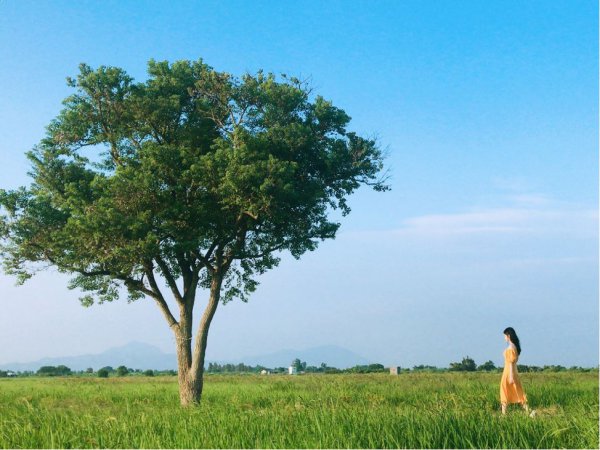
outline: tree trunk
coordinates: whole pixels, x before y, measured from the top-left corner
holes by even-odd
[[[202,391],[202,379],[195,379],[189,375],[191,375],[189,370],[184,373],[179,372],[178,374],[179,390],[181,406],[187,407],[188,406],[192,406],[200,402]]]
[[[200,322],[196,338],[193,355],[191,349],[191,332],[192,312],[190,308],[182,307],[180,311],[180,322],[176,336],[177,342],[178,376],[180,400],[182,406],[190,406],[200,403],[203,386],[203,377],[205,357],[209,328],[219,302],[222,279],[222,274],[214,274],[211,284],[209,300]]]
[[[192,375],[191,368],[191,337],[185,337],[185,333],[180,333],[176,336],[177,342],[178,376],[180,402],[182,406],[188,406],[199,402],[201,395],[201,385],[198,384]]]

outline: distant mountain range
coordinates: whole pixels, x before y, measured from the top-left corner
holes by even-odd
[[[64,365],[74,370],[84,370],[91,367],[95,370],[107,366],[117,367],[123,365],[129,368],[138,369],[154,369],[159,370],[176,369],[177,365],[175,354],[168,354],[151,345],[138,342],[132,342],[123,346],[109,349],[101,353],[97,354],[45,358],[35,361],[24,363],[4,363],[0,364],[0,369],[18,371],[36,371],[43,366],[53,366]]]
[[[177,362],[175,354],[164,353],[160,349],[148,344],[137,342],[132,342],[123,346],[109,349],[99,354],[45,358],[35,361],[24,363],[0,363],[0,370],[27,371],[36,371],[43,366],[53,366],[64,365],[74,370],[84,370],[91,367],[95,370],[107,366],[117,367],[123,365],[129,368],[138,369],[173,370],[177,368]],[[271,368],[278,367],[287,367],[294,359],[298,358],[310,365],[319,366],[322,362],[331,367],[344,368],[370,363],[369,361],[345,348],[334,346],[322,346],[303,350],[288,349],[268,354],[240,358],[235,360],[216,360],[208,358],[207,363],[214,362],[221,364],[230,363],[242,363],[253,366],[260,365]]]

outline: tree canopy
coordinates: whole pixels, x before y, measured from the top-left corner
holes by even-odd
[[[345,131],[351,117],[319,96],[311,99],[311,90],[298,79],[285,77],[279,82],[273,74],[244,75],[240,80],[226,73],[217,72],[201,61],[148,62],[149,80],[138,84],[120,68],[102,66],[96,70],[82,63],[78,77],[67,81],[76,92],[64,101],[64,108],[47,128],[47,136],[27,155],[32,163],[33,185],[12,192],[0,191],[0,203],[4,208],[2,257],[6,271],[25,281],[35,269],[31,262],[49,263],[75,276],[69,285],[91,293],[82,299],[85,305],[119,298],[119,284],[128,288],[130,301],[145,295],[156,296],[157,286],[153,273],[163,275],[178,300],[184,298],[174,282],[180,277],[196,280],[207,288],[218,265],[231,266],[222,299],[245,298],[257,286],[254,276],[277,265],[276,251],[288,250],[295,258],[317,247],[318,241],[334,237],[339,225],[327,219],[328,208],[340,208],[343,214],[350,212],[345,198],[362,184],[369,184],[379,191],[387,188],[378,175],[382,167],[381,153],[375,142]]]

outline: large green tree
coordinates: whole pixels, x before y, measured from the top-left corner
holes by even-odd
[[[243,300],[257,287],[256,276],[278,265],[280,252],[288,251],[296,258],[317,247],[320,240],[334,238],[339,225],[328,218],[329,211],[339,208],[344,215],[350,211],[345,199],[362,184],[378,190],[387,189],[381,177],[382,155],[375,142],[345,130],[350,116],[319,96],[314,96],[308,86],[296,78],[259,73],[238,78],[215,70],[201,61],[155,62],[148,63],[148,80],[138,84],[120,68],[81,66],[77,79],[67,79],[75,93],[63,101],[64,108],[48,127],[46,137],[27,155],[32,163],[30,187],[0,192],[0,249],[5,271],[23,282],[42,267],[53,266],[73,276],[68,287],[83,290],[82,304],[114,300],[126,292],[131,301],[146,297],[155,300],[176,338],[181,404],[200,402],[208,331],[218,305],[237,297]],[[199,288],[208,291],[208,300],[194,339],[191,320]]]

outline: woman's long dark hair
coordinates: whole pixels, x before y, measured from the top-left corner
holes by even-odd
[[[521,348],[519,339],[515,331],[512,327],[509,327],[504,330],[504,334],[509,336],[510,340],[515,346],[517,350],[517,354],[520,355],[521,351]]]

